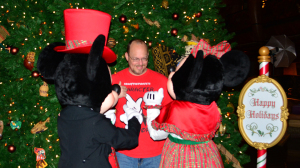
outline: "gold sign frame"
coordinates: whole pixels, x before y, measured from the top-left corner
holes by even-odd
[[[240,130],[242,136],[249,145],[256,148],[260,150],[273,147],[275,145],[281,140],[285,133],[287,128],[287,121],[289,113],[288,114],[287,103],[287,97],[283,89],[279,83],[275,80],[265,75],[262,75],[249,81],[243,88],[240,94],[238,102],[237,113],[239,118],[238,121],[239,130]],[[245,106],[243,103],[243,99],[244,101],[245,94],[249,87],[255,83],[271,83],[275,85],[278,89],[282,96],[283,102],[283,106],[281,106],[281,116],[280,121],[282,121],[282,129],[279,135],[273,142],[269,143],[252,142],[245,132],[243,125],[243,121],[245,118]]]

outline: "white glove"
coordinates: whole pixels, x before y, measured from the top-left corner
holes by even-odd
[[[143,99],[145,103],[145,105],[161,105],[161,103],[163,99],[164,95],[163,92],[163,88],[161,88],[157,91],[152,91],[145,93],[144,97],[143,98]]]
[[[136,111],[141,113],[142,111],[141,105],[143,100],[142,98],[138,98],[137,101],[134,101],[131,97],[130,95],[126,94],[126,101],[127,99],[126,105],[130,108],[134,108]]]
[[[150,136],[153,140],[159,140],[166,139],[169,133],[166,132],[162,130],[155,130],[152,126],[152,121],[158,117],[160,113],[160,110],[156,108],[151,108],[153,109],[148,108],[147,111],[147,125]],[[164,95],[163,94],[163,88],[161,88],[157,91],[152,91],[145,93],[144,97],[143,98],[145,105],[161,105]]]
[[[108,111],[104,113],[105,117],[111,120],[112,124],[114,125],[116,121],[115,109],[110,109],[112,110],[108,110]]]
[[[126,124],[125,127],[125,129],[128,129],[128,119],[129,121],[132,117],[136,117],[141,125],[141,122],[142,124],[143,119],[142,115],[134,108],[129,108],[126,103],[123,107],[123,109],[125,112],[125,114],[123,114],[120,116],[120,120]]]

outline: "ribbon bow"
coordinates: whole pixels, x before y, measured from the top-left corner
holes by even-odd
[[[216,45],[211,47],[210,44],[205,41],[206,40],[201,39],[196,46],[194,46],[193,50],[192,48],[191,55],[192,53],[195,58],[198,50],[202,50],[204,54],[204,58],[208,55],[214,55],[219,59],[220,59],[222,55],[231,50],[231,46],[230,45],[227,41],[223,41]]]

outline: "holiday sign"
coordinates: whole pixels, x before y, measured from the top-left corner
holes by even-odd
[[[278,143],[284,135],[287,127],[287,119],[289,114],[287,108],[287,98],[285,93],[283,89],[277,81],[264,75],[258,77],[251,80],[246,84],[242,90],[240,95],[238,104],[237,111],[239,118],[238,122],[240,131],[243,137],[248,144],[260,150],[272,147]]]

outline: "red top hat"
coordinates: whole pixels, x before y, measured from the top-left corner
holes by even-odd
[[[65,37],[66,46],[58,46],[53,49],[58,52],[73,53],[78,53],[89,54],[92,44],[98,35],[103,34],[107,38],[109,31],[110,24],[111,20],[111,15],[100,11],[88,9],[65,9],[64,12]],[[113,63],[116,59],[116,54],[110,49],[106,45],[106,39],[102,57],[104,58],[107,63]]]

